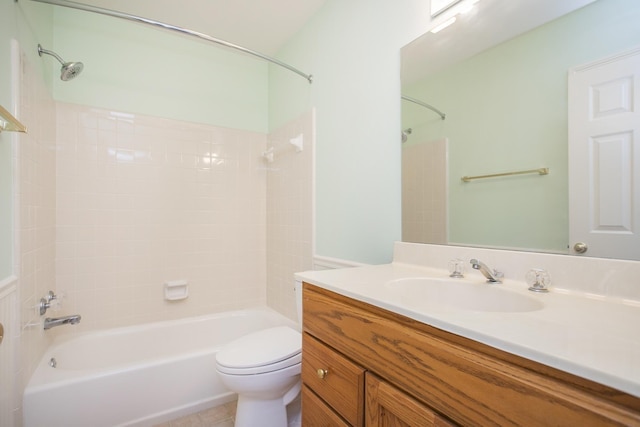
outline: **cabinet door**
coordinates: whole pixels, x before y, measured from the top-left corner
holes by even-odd
[[[452,423],[438,415],[427,406],[368,372],[365,377],[366,387],[366,427],[454,427]]]
[[[348,423],[347,423],[341,418],[306,386],[302,386],[302,425],[306,427],[350,427]]]

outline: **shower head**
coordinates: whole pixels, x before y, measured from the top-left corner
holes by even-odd
[[[64,63],[61,69],[61,80],[66,81],[70,80],[74,78],[82,72],[84,66],[82,62],[68,62]]]
[[[408,140],[408,136],[412,133],[412,128],[408,128],[404,130],[402,130],[401,134],[401,138],[403,144],[404,143]]]
[[[50,55],[57,59],[62,65],[61,70],[61,80],[66,81],[70,80],[74,78],[82,72],[84,66],[82,62],[66,62],[58,55],[56,53],[42,48],[43,47],[38,43],[38,53],[41,57],[43,53]]]

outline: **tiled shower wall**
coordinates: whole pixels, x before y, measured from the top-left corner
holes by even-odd
[[[57,219],[56,260],[56,290],[65,296],[60,313],[82,315],[82,321],[73,332],[204,314],[266,303],[266,172],[262,155],[265,150],[267,136],[263,134],[58,103],[57,108],[57,138],[56,215]],[[179,301],[165,301],[163,291],[164,282],[185,279],[189,284],[189,298]]]
[[[18,335],[19,349],[16,362],[16,380],[14,384],[15,400],[15,420],[18,424],[21,417],[21,405],[22,391],[41,356],[50,341],[50,337],[44,333],[40,317],[36,307],[39,300],[51,289],[55,289],[55,194],[56,180],[55,141],[55,105],[41,77],[24,54],[20,52],[19,117],[28,127],[28,133],[19,135],[16,147],[16,216],[15,220],[16,240],[16,266],[20,326],[14,325]]]
[[[268,149],[273,148],[273,161],[265,164],[267,172],[267,298],[269,306],[296,320],[293,274],[299,271],[310,270],[312,266],[313,246],[312,238],[313,234],[313,178],[314,128],[314,112],[310,112],[272,132],[268,139]],[[291,144],[292,138],[302,142],[301,150]]]
[[[441,139],[432,141],[404,145],[402,149],[402,242],[447,244],[448,240],[447,199],[448,187],[448,139]]]
[[[15,372],[15,379],[0,390],[3,408],[15,408],[4,422],[10,425],[21,418],[21,399],[24,388],[53,335],[190,316],[266,304],[288,316],[295,318],[292,272],[312,268],[312,231],[313,113],[305,115],[269,135],[110,111],[54,102],[41,77],[21,54],[19,118],[28,125],[29,133],[19,135],[15,150],[16,178],[16,275],[15,288],[1,300],[16,307],[5,327],[6,339],[15,343],[15,360],[3,366],[4,372]],[[82,314],[81,324],[44,331],[36,303],[52,289],[63,299],[59,311],[48,311],[47,316]],[[163,282],[185,278],[189,283],[189,297],[182,301],[164,301]],[[287,142],[303,133],[304,151],[298,152]],[[263,156],[268,144],[277,148],[273,163],[267,163]]]

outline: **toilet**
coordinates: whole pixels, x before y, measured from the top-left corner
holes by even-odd
[[[230,390],[238,394],[235,427],[288,427],[287,406],[299,395],[301,387],[301,359],[302,336],[299,331],[286,325],[257,331],[239,338],[225,345],[216,355],[216,369],[224,385]],[[302,282],[295,282],[295,290],[298,321],[301,322],[302,300]]]

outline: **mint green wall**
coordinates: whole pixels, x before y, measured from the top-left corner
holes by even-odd
[[[424,31],[429,21],[428,2],[416,0],[349,0],[329,0],[302,30],[279,53],[278,57],[314,75],[314,83],[306,90],[304,79],[282,78],[280,74],[271,73],[270,98],[270,127],[274,128],[310,106],[316,107],[317,128],[316,163],[316,254],[369,263],[389,262],[392,256],[393,242],[401,238],[400,143],[400,48]]]
[[[54,8],[55,24],[53,49],[67,61],[82,61],[85,66],[83,73],[73,81],[63,82],[59,79],[58,67],[54,72],[54,98],[58,101],[88,105],[128,112],[138,113],[240,129],[263,132],[268,132],[268,67],[265,62],[203,41],[112,17],[59,7]]]
[[[14,115],[13,102],[15,94],[12,94],[11,79],[11,40],[15,38],[31,57],[37,56],[36,50],[37,40],[51,41],[52,28],[51,9],[47,7],[37,9],[27,2],[16,3],[12,0],[1,0],[0,5],[0,104]],[[13,192],[12,141],[12,133],[3,131],[0,135],[0,281],[13,273],[13,217],[14,201],[12,196]]]
[[[448,115],[445,121],[439,120],[436,115],[420,108],[404,105],[403,127],[411,127],[414,131],[410,138],[412,142],[427,141],[447,136],[450,141],[450,242],[506,247],[521,247],[566,252],[568,241],[567,115],[567,71],[571,68],[640,44],[640,3],[635,0],[602,0],[476,56],[404,90],[407,94],[436,106]],[[530,169],[549,166],[551,175],[542,177],[534,175],[465,183],[460,180],[462,176]]]

